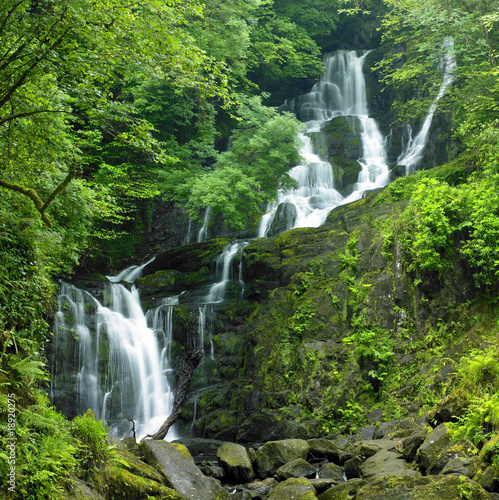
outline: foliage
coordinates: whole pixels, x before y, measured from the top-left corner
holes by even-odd
[[[278,114],[274,109],[263,106],[260,98],[256,97],[247,100],[238,111],[242,125],[234,131],[230,150],[220,154],[213,173],[206,173],[194,181],[191,190],[189,200],[191,217],[196,217],[202,207],[211,207],[213,212],[222,214],[230,225],[239,230],[254,222],[263,214],[262,203],[269,202],[275,198],[279,187],[283,189],[292,185],[291,179],[287,174],[288,170],[300,161],[298,139],[299,122],[290,114]],[[243,207],[240,202],[241,198],[246,201]]]
[[[85,479],[91,478],[94,472],[98,472],[109,459],[111,448],[108,442],[108,438],[102,422],[96,420],[92,410],[88,410],[85,414],[74,418],[70,425],[71,434],[78,440],[78,447],[75,455],[78,461],[78,475]]]

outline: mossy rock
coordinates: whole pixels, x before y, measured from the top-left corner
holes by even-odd
[[[327,148],[326,153],[328,157],[339,156],[350,159],[356,160],[362,156],[363,152],[362,148],[361,131],[362,130],[360,121],[358,117],[350,116],[338,116],[327,122],[321,131],[326,135]]]
[[[356,500],[453,500],[465,498],[468,500],[490,500],[489,494],[480,486],[475,482],[462,476],[452,475],[445,476],[429,476],[425,477],[397,476],[387,476],[376,479],[359,489],[357,493]]]
[[[125,498],[128,500],[146,500],[150,497],[158,497],[165,500],[186,500],[186,497],[167,487],[153,480],[135,475],[127,470],[118,467],[108,466],[105,471],[108,493],[110,498]]]
[[[315,487],[305,478],[290,478],[274,487],[266,498],[269,500],[287,500],[291,499],[300,500],[315,500],[317,499]]]
[[[293,460],[300,458],[306,460],[310,448],[308,444],[305,440],[297,439],[287,439],[278,441],[269,441],[257,450],[256,459],[258,473],[261,478],[274,474],[279,467]]]

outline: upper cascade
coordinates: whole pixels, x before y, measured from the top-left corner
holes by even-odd
[[[412,136],[412,128],[407,125],[409,139],[406,148],[399,157],[397,161],[398,164],[406,167],[406,174],[412,174],[423,157],[423,150],[428,138],[429,131],[437,106],[438,102],[445,94],[448,88],[455,81],[455,72],[457,65],[454,55],[454,43],[452,37],[448,37],[442,42],[443,56],[441,59],[441,69],[443,73],[442,80],[438,93],[434,99],[426,116],[420,131],[414,139]]]
[[[306,160],[305,164],[294,167],[289,173],[296,182],[298,188],[280,192],[276,201],[270,205],[260,224],[258,237],[266,237],[279,205],[287,204],[288,210],[288,221],[286,230],[299,227],[317,227],[323,224],[330,211],[335,207],[361,198],[366,191],[383,187],[389,183],[389,171],[386,159],[385,142],[374,119],[370,118],[368,114],[365,79],[362,68],[367,52],[359,56],[356,51],[340,50],[326,55],[324,59],[326,70],[322,79],[312,88],[311,92],[284,104],[282,110],[294,112],[300,120],[304,121],[305,129],[301,137],[302,143],[302,157]],[[358,122],[359,134],[362,145],[362,153],[357,159],[361,170],[349,196],[340,193],[336,187],[333,170],[334,162],[320,153],[319,144],[324,144],[325,140],[321,135],[326,123],[339,116],[350,117]]]

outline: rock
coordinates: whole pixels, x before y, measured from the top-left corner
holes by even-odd
[[[333,463],[328,463],[320,466],[318,470],[318,474],[319,478],[324,478],[333,479],[338,482],[345,481],[344,470],[339,466]]]
[[[216,456],[219,448],[224,442],[224,441],[213,439],[191,438],[183,438],[172,441],[172,443],[179,443],[185,445],[193,457],[212,456]]]
[[[233,443],[225,443],[218,448],[217,455],[220,465],[224,470],[229,481],[235,483],[245,483],[254,479],[254,474],[251,462],[248,455],[246,448],[240,445]]]
[[[455,500],[465,498],[468,500],[490,500],[489,494],[481,487],[473,481],[453,475],[446,476],[429,476],[425,477],[419,476],[387,476],[375,479],[359,489],[355,498],[357,500]]]
[[[322,438],[308,439],[307,442],[310,448],[309,456],[316,460],[326,459],[335,463],[340,464],[340,458],[343,453],[339,446],[333,441],[328,439]]]
[[[424,426],[415,431],[406,438],[402,439],[402,451],[403,455],[407,460],[412,461],[415,457],[418,449],[422,445],[429,433],[428,427]]]
[[[450,434],[445,424],[440,424],[428,435],[423,443],[417,451],[416,456],[416,460],[422,470],[426,471],[430,466],[439,457],[451,440]]]
[[[467,458],[459,458],[451,459],[445,466],[442,470],[440,474],[455,474],[459,476],[465,476],[469,478],[473,478],[476,474],[480,467],[481,463],[481,459],[478,457],[471,457]]]
[[[317,494],[323,493],[324,492],[328,490],[332,487],[339,483],[338,482],[338,481],[334,479],[324,478],[311,478],[313,479],[309,479],[310,484],[313,485],[316,490]]]
[[[357,490],[366,484],[366,481],[362,479],[352,479],[348,481],[334,486],[325,492],[319,495],[319,500],[348,500],[356,498]]]
[[[108,432],[107,435],[109,444],[115,448],[117,450],[127,450],[127,448],[123,441]]]
[[[331,157],[335,156],[347,158],[352,160],[356,160],[362,156],[361,125],[360,120],[356,117],[350,117],[341,116],[336,117],[324,124],[323,130],[327,135],[327,150],[326,154]]]
[[[433,417],[438,423],[448,422],[462,415],[469,403],[469,402],[463,394],[459,393],[454,393],[444,398],[437,403]]]
[[[304,478],[291,478],[279,484],[274,488],[272,489],[267,497],[267,500],[312,500],[317,499],[316,490],[308,480]]]
[[[364,459],[358,456],[355,456],[348,460],[344,464],[344,468],[345,474],[348,479],[356,478],[360,478],[360,465],[363,463]]]
[[[161,484],[165,483],[164,482],[164,478],[157,470],[141,460],[134,454],[126,450],[116,450],[117,453],[127,462],[128,466],[122,466],[127,470],[133,474],[153,480]]]
[[[276,472],[278,468],[286,463],[298,458],[305,460],[310,449],[309,445],[305,440],[295,439],[289,439],[278,441],[271,441],[266,443],[256,451],[256,459],[259,477],[263,478]]]
[[[283,232],[287,231],[293,227],[296,220],[297,215],[296,206],[290,203],[281,203],[278,207],[276,211],[274,219],[269,228],[267,235],[271,237],[272,236],[276,236]]]
[[[198,463],[197,465],[203,473],[207,476],[217,479],[221,481],[225,478],[225,472],[223,468],[217,465],[209,463],[203,462],[205,463]]]
[[[450,443],[430,466],[426,471],[428,475],[436,475],[442,472],[444,468],[448,465],[450,461],[458,460],[462,460],[466,458],[473,457],[478,454],[478,450],[470,441],[462,439],[456,443]],[[479,462],[476,462],[476,469],[471,476],[464,474],[472,478],[478,470]]]
[[[479,470],[473,479],[482,487],[489,492],[499,493],[499,480],[497,476],[496,468],[489,466],[483,470]]]
[[[370,457],[360,465],[360,475],[365,479],[380,477],[388,475],[403,476],[408,475],[412,476],[420,474],[410,468],[409,464],[396,452],[384,449]]]
[[[104,496],[79,479],[74,477],[71,482],[66,485],[66,490],[62,494],[62,498],[65,500],[105,500]]]
[[[118,467],[108,466],[105,470],[107,493],[109,498],[125,498],[128,500],[142,500],[149,497],[167,498],[173,500],[186,500],[185,496],[153,480],[135,475],[127,470]],[[195,498],[202,498],[200,497],[192,497]]]
[[[220,482],[212,478],[205,476],[195,464],[187,448],[183,445],[170,443],[163,441],[144,440],[140,444],[140,448],[147,463],[158,469],[166,479],[167,484],[171,486],[175,491],[190,499],[203,500],[220,500],[229,498],[228,492],[221,486]]]
[[[368,458],[374,455],[382,450],[391,450],[395,448],[398,441],[382,439],[377,440],[366,440],[360,441],[356,443],[355,450],[356,455]]]
[[[309,478],[315,477],[317,473],[317,468],[313,466],[303,459],[302,458],[298,458],[287,463],[277,469],[275,476],[280,482],[293,477],[296,478],[302,477]]]
[[[278,481],[273,478],[268,478],[261,481],[255,481],[251,483],[245,484],[245,488],[258,495],[264,498],[271,490],[273,488],[278,484]]]

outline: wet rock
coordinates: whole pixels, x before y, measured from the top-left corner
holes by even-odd
[[[357,491],[367,483],[364,479],[352,479],[348,481],[334,486],[325,492],[319,495],[319,500],[347,500],[356,498]]]
[[[302,458],[298,458],[287,463],[277,469],[275,476],[280,482],[293,477],[296,478],[302,477],[309,478],[313,478],[317,473],[317,468],[310,464]]]
[[[477,483],[466,478],[461,478],[454,475],[446,476],[429,476],[425,477],[407,476],[387,476],[378,478],[359,489],[355,500],[454,500],[462,498],[465,493],[467,500],[490,500],[489,494],[481,487]]]
[[[188,450],[184,445],[178,444],[174,444],[163,441],[144,440],[140,444],[140,448],[147,463],[158,469],[164,476],[168,485],[172,487],[175,491],[188,498],[199,500],[220,500],[229,498],[228,492],[221,486],[220,482],[212,478],[205,476],[195,464]]]
[[[410,465],[402,458],[398,452],[382,450],[365,460],[360,466],[360,475],[365,479],[380,477],[388,475],[404,476],[407,475],[412,476],[419,475],[419,473],[410,469]]]
[[[423,443],[417,451],[416,456],[416,460],[422,470],[425,471],[433,464],[444,450],[451,440],[450,434],[445,424],[440,424],[428,435]]]
[[[305,440],[295,439],[289,439],[278,441],[271,441],[266,443],[256,451],[256,459],[259,477],[263,478],[276,472],[279,467],[293,460],[300,458],[306,460],[310,448],[308,444]]]
[[[344,470],[339,466],[333,463],[329,463],[320,466],[318,470],[318,474],[319,478],[324,478],[333,479],[338,482],[345,481]]]
[[[448,466],[451,461],[457,460],[461,461],[467,458],[474,457],[478,454],[478,450],[472,443],[467,440],[461,440],[456,443],[451,443],[447,446],[433,463],[428,467],[427,472],[428,475],[436,475],[443,472],[444,469]],[[478,470],[478,462],[476,468],[471,476],[468,474],[462,474],[472,478]]]
[[[312,500],[317,499],[316,490],[308,480],[304,478],[291,478],[279,484],[274,488],[273,488],[267,497],[267,500]]]
[[[267,233],[268,236],[276,236],[283,232],[287,231],[293,227],[296,221],[297,213],[295,205],[288,203],[281,203],[277,208],[274,219],[271,224]]]
[[[273,478],[269,478],[259,481],[254,481],[245,485],[245,488],[258,495],[264,498],[271,490],[273,488],[278,484],[277,480]]]
[[[418,449],[423,443],[430,432],[427,426],[425,426],[418,429],[405,438],[401,440],[402,446],[402,451],[403,455],[407,460],[412,461],[415,457]]]
[[[251,481],[254,477],[252,465],[245,447],[234,443],[225,443],[218,448],[217,455],[220,466],[224,469],[228,480],[233,483],[243,483]]]

